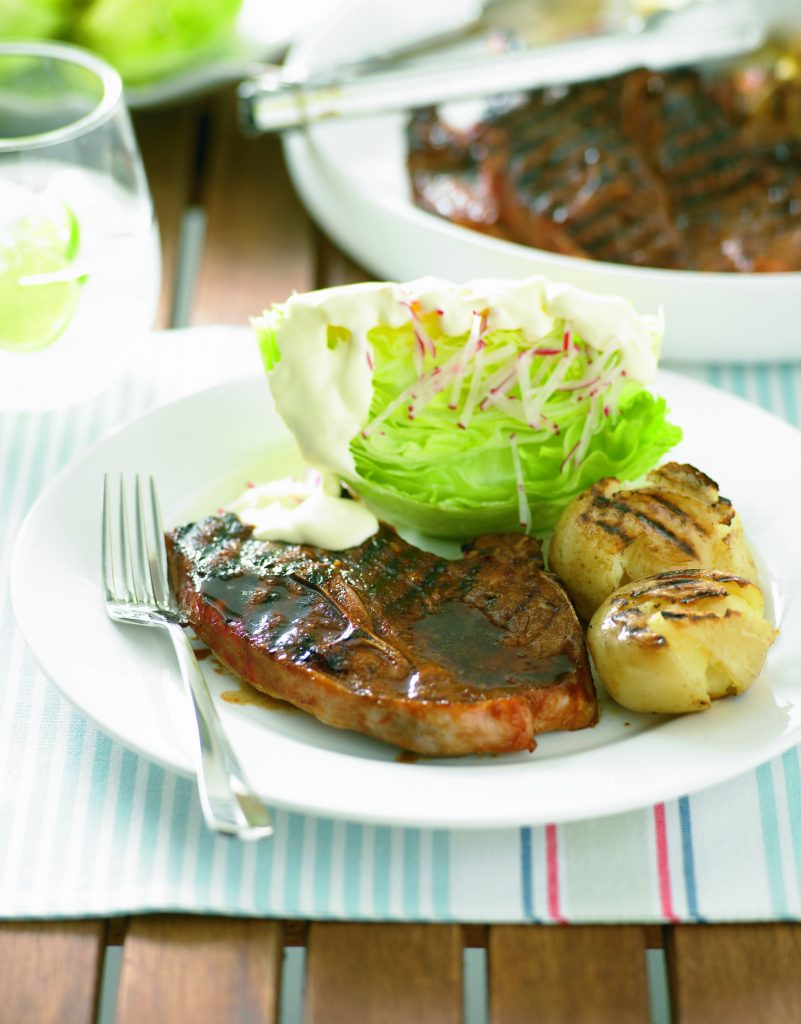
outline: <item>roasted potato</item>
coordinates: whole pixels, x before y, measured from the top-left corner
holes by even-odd
[[[595,613],[588,628],[588,644],[599,677],[614,700],[632,711],[674,713],[705,710],[714,699],[743,692],[760,672],[768,650],[777,633],[765,618],[762,592],[752,581],[711,567],[669,571],[630,583],[607,598]]]
[[[549,550],[549,568],[560,577],[579,614],[588,621],[604,599],[624,584],[672,568],[708,565],[755,581],[757,573],[745,543],[740,522],[730,502],[719,495],[717,484],[697,469],[687,464],[669,463],[649,473],[645,486],[624,491],[616,478],[604,478],[573,500],[565,509],[555,527]]]

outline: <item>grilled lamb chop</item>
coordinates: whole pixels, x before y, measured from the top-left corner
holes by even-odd
[[[252,540],[250,528],[229,513],[180,528],[167,536],[171,580],[183,611],[197,634],[234,674],[262,691],[295,704],[330,725],[358,731],[403,748],[432,756],[533,750],[538,732],[588,727],[597,721],[597,707],[583,635],[574,611],[557,580],[544,570],[538,541],[521,535],[487,535],[468,546],[462,559],[446,560],[411,546],[386,525],[360,546],[336,553],[308,546]]]
[[[482,165],[495,178],[501,219],[516,238],[544,249],[611,262],[666,267],[679,266],[683,258],[682,241],[670,219],[666,189],[649,167],[634,141],[626,136],[621,121],[621,111],[625,106],[627,81],[619,78],[610,82],[585,84],[566,90],[547,90],[533,95],[525,105],[488,124],[483,137],[487,152]]]
[[[755,132],[752,123],[743,124],[708,80],[693,71],[681,70],[657,74],[641,70],[603,80],[534,92],[523,102],[490,114],[469,131],[453,132],[428,111],[414,115],[409,125],[409,167],[418,204],[451,220],[550,251],[618,263],[712,271],[801,271],[801,144],[780,120],[772,131]]]
[[[664,182],[675,224],[686,241],[688,268],[716,271],[760,271],[800,269],[801,256],[801,145],[788,139],[763,142],[751,140],[695,73],[686,71],[660,75],[641,72],[628,75],[632,96],[627,108],[629,134],[639,142],[656,175]]]

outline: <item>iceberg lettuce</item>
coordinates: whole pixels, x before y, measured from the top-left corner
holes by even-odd
[[[297,296],[254,321],[276,403],[310,463],[337,472],[386,519],[433,535],[460,538],[483,532],[519,529],[547,532],[570,499],[605,475],[632,481],[646,472],[681,438],[681,430],[667,421],[665,402],[645,387],[655,368],[661,328],[657,319],[641,317],[628,304],[531,279],[513,285],[487,282],[457,287],[438,282],[361,286]]]
[[[76,17],[71,29],[71,38],[80,44],[96,51],[116,67],[127,84],[141,84],[172,74],[222,50],[233,36],[235,22],[242,0],[91,0],[76,6]]]

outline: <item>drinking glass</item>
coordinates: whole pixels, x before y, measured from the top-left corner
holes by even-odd
[[[99,393],[128,367],[136,353],[137,343],[153,325],[160,284],[160,255],[157,226],[142,164],[124,101],[120,75],[96,56],[72,45],[38,42],[0,43],[0,410],[29,411],[68,406]]]

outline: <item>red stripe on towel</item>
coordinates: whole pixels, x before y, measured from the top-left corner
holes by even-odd
[[[547,824],[545,830],[548,912],[553,920],[562,924],[567,923],[561,912],[559,884],[558,841],[557,829],[554,824]]]
[[[657,869],[661,912],[664,918],[672,922],[677,922],[678,918],[673,910],[666,819],[664,802],[654,805],[654,819],[656,842]]]

